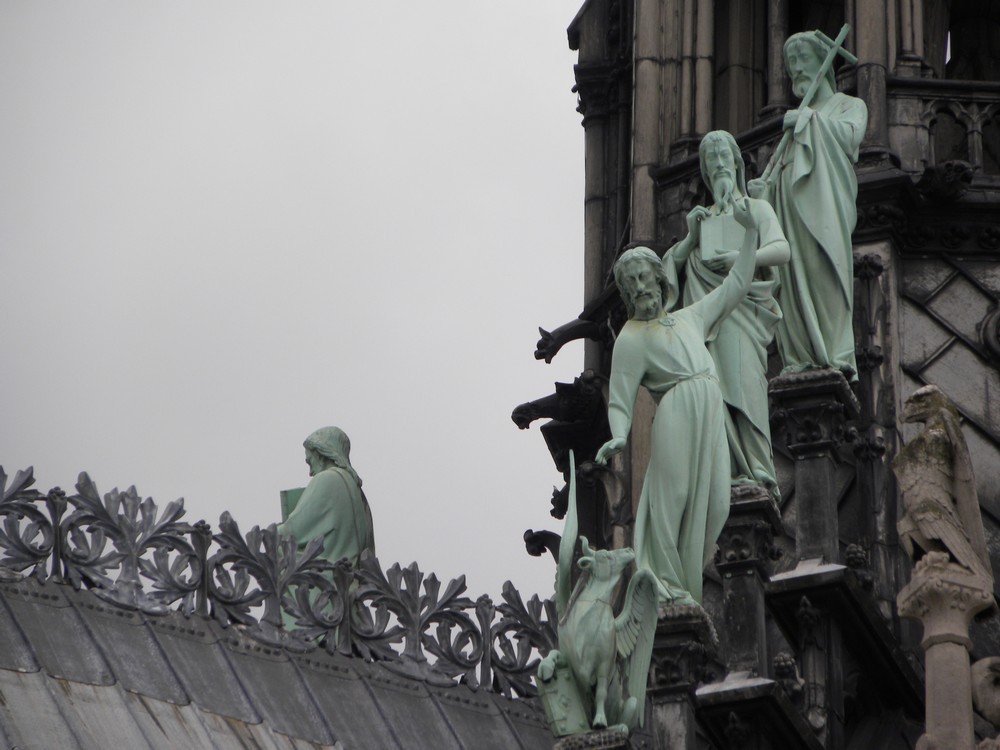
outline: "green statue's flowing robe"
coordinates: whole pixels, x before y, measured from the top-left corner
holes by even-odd
[[[851,238],[856,222],[857,179],[853,168],[867,123],[867,108],[862,100],[836,92],[816,110],[803,109],[768,196],[790,245],[791,261],[778,271],[781,286],[777,296],[784,317],[777,327],[778,348],[786,371],[798,371],[814,367],[831,367],[856,373],[853,327],[853,259]]]
[[[370,549],[374,551],[373,527],[370,510],[359,485],[347,470],[336,467],[329,467],[313,476],[294,509],[278,528],[280,534],[293,536],[300,550],[315,538],[323,538],[323,558],[335,562],[346,557],[353,564],[357,564],[363,551]]]
[[[651,321],[629,320],[623,327],[614,345],[609,400],[609,420],[613,438],[627,438],[639,385],[646,386],[658,404],[652,429],[650,458],[637,510],[633,545],[638,568],[650,569],[657,578],[661,600],[684,599],[686,594],[701,602],[703,569],[728,516],[730,496],[730,466],[724,416],[725,408],[714,363],[705,343],[718,323],[738,305],[751,283],[754,253],[743,253],[722,285],[690,306]]]
[[[760,267],[748,293],[731,314],[723,319],[709,335],[708,349],[714,361],[724,401],[728,407],[724,414],[730,454],[731,471],[734,479],[757,481],[777,493],[769,423],[767,383],[767,350],[782,315],[774,296],[777,277],[774,268]],[[672,309],[682,301],[685,306],[693,304],[721,286],[725,277],[704,266],[702,248],[697,246],[685,260],[677,260],[676,245],[664,255],[663,263],[668,283],[667,309]],[[750,199],[749,204],[758,226],[759,250],[775,243],[786,243],[772,207],[766,201]],[[684,275],[682,292],[680,273],[683,269]],[[724,249],[731,251],[739,250],[737,246]]]

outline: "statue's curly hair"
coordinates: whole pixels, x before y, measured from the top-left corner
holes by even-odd
[[[651,249],[645,246],[636,246],[625,250],[616,262],[613,268],[614,277],[626,309],[629,319],[635,314],[635,304],[626,292],[622,280],[623,269],[628,263],[639,260],[647,261],[652,265],[661,290],[661,300],[666,300],[667,284],[666,274],[663,269],[660,257]]]

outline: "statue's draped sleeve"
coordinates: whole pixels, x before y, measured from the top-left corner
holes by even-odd
[[[627,321],[614,345],[609,391],[609,421],[612,437],[627,439],[631,425],[634,404],[645,370],[645,358],[641,346],[641,338],[633,329],[633,321]]]
[[[312,539],[324,537],[324,557],[332,562],[346,556],[356,562],[362,551],[371,545],[371,528],[366,506],[360,488],[350,475],[344,470],[334,467],[317,473],[310,481],[293,511],[278,528],[280,533],[293,536],[301,548]]]

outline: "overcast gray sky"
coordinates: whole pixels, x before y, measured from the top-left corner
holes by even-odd
[[[352,437],[352,458],[372,506],[382,566],[415,561],[444,580],[467,572],[470,595],[497,594],[508,577],[525,593],[551,594],[553,563],[525,555],[520,537],[525,528],[561,528],[548,514],[551,487],[561,482],[536,428],[521,433],[508,418],[515,404],[551,393],[553,381],[569,381],[582,369],[582,345],[571,344],[548,367],[532,358],[537,325],[554,326],[576,316],[582,300],[583,140],[565,31],[581,0],[329,2],[11,2],[0,4],[0,301],[0,463],[9,474],[33,464],[39,489],[71,486],[86,469],[102,491],[133,484],[161,505],[183,495],[189,522],[231,511],[244,530],[279,519],[278,491],[308,482],[301,441],[320,425],[337,424]]]

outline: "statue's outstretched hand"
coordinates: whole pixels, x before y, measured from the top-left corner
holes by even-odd
[[[758,178],[750,180],[747,184],[747,191],[750,197],[757,199],[764,199],[767,189],[767,184],[764,179]]]
[[[624,449],[626,442],[625,438],[613,438],[602,445],[595,458],[595,464],[605,465],[610,457],[620,452]]]
[[[733,214],[735,219],[744,229],[749,230],[756,228],[756,220],[751,211],[748,199],[744,197],[742,200],[733,201]]]

